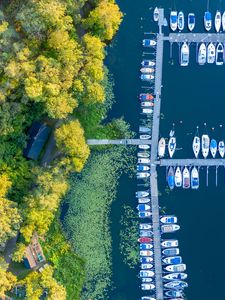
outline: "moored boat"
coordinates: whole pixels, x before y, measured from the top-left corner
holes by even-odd
[[[177,24],[178,22],[177,11],[171,11],[170,16],[170,27],[172,31],[176,31],[177,29],[178,24]]]
[[[150,163],[150,159],[148,158],[138,158],[138,163],[143,164],[149,164]],[[147,149],[149,149],[148,147]],[[144,149],[145,149],[145,148],[144,147]]]
[[[156,46],[156,41],[151,39],[144,39],[142,43],[143,46],[146,47],[151,47]]]
[[[189,64],[189,45],[185,42],[184,42],[181,47],[180,54],[180,65],[183,66],[188,66]]]
[[[190,188],[190,173],[187,167],[185,167],[182,173],[183,177],[183,184],[182,184],[184,189]]]
[[[138,198],[138,203],[143,204],[149,203],[150,202],[150,198],[146,197],[144,198]]]
[[[170,137],[168,145],[168,149],[170,158],[172,158],[176,149],[176,137],[172,136],[173,137]]]
[[[153,262],[154,259],[151,257],[140,257],[140,263],[149,263]]]
[[[175,182],[174,181],[174,171],[173,167],[169,167],[168,173],[167,176],[167,180],[169,188],[172,190],[174,187]]]
[[[175,297],[174,299],[177,300],[181,299],[179,300],[183,299],[183,293],[183,291],[181,290],[176,290],[178,291],[172,290],[168,291],[167,292],[166,290],[165,295],[169,297]],[[182,297],[182,298],[180,298],[178,299],[177,297]],[[174,300],[172,299],[170,299],[170,300]]]
[[[142,179],[150,177],[150,173],[146,172],[137,172],[137,179]]]
[[[162,247],[167,248],[173,247],[177,247],[179,245],[178,240],[170,239],[169,240],[165,240],[161,242]]]
[[[143,158],[149,158],[150,156],[150,154],[146,152],[138,152],[137,156]]]
[[[155,7],[153,14],[153,18],[155,22],[156,20],[156,23],[159,19],[159,11],[158,7]]]
[[[144,204],[139,204],[137,207],[138,210],[141,211],[147,211],[151,209],[150,205]]]
[[[168,274],[164,276],[163,275],[163,279],[170,280],[184,280],[189,276],[185,273],[170,273],[172,274]]]
[[[151,131],[151,128],[142,126],[139,126],[139,132],[142,133],[147,133]]]
[[[153,236],[153,232],[149,230],[140,230],[139,233],[140,237],[152,237]]]
[[[142,298],[141,296],[141,300],[156,300],[156,298],[151,297],[147,296],[143,296]],[[179,300],[179,299],[178,298],[178,300]]]
[[[186,269],[186,264],[178,264],[176,265],[170,265],[165,267],[165,270],[171,272],[177,272],[175,273],[180,272],[184,272]]]
[[[225,31],[225,10],[222,15],[222,30]]]
[[[152,228],[152,225],[148,223],[143,223],[139,224],[139,229],[143,229],[147,230]]]
[[[216,54],[216,49],[215,45],[211,42],[211,44],[210,42],[207,48],[207,63],[212,64],[215,62]]]
[[[215,139],[211,139],[210,146],[210,151],[213,158],[215,158],[217,151],[217,143]]]
[[[146,197],[149,196],[149,192],[147,191],[137,191],[136,194],[137,199],[138,198],[142,197]]]
[[[179,248],[168,248],[163,250],[162,249],[162,254],[166,256],[170,256],[179,255]]]
[[[206,30],[206,31],[210,31],[212,27],[212,16],[210,12],[208,11],[206,11],[204,15],[204,26]]]
[[[171,216],[169,215],[167,216],[161,217],[160,219],[161,223],[166,224],[176,224],[177,222],[177,217],[171,215]]]
[[[149,277],[143,277],[141,279],[143,284],[144,283],[148,283],[153,282],[153,278]]]
[[[199,187],[199,173],[196,167],[193,167],[191,171],[191,188],[194,189],[198,189]]]
[[[222,43],[218,43],[218,44],[216,48],[216,65],[223,65],[224,61],[224,47]]]
[[[148,237],[142,237],[138,239],[138,242],[141,243],[149,243],[153,241],[153,239]]]
[[[188,287],[188,284],[186,282],[178,280],[170,282],[169,282],[165,284],[164,285],[165,288],[172,289],[182,289]]]
[[[153,268],[153,264],[141,264],[141,268],[142,270],[151,269]],[[151,244],[151,246],[152,246],[152,245]]]
[[[167,225],[162,225],[161,228],[161,232],[164,233],[170,233],[176,231],[180,229],[180,226],[176,224],[171,224]]]
[[[189,13],[188,16],[188,29],[191,31],[193,31],[195,27],[195,14],[193,13]]]
[[[154,69],[152,68],[144,67],[140,69],[141,73],[153,73],[154,71]]]
[[[152,114],[153,113],[153,109],[146,108],[142,108],[142,113],[145,114]]]
[[[140,139],[145,140],[149,140],[151,137],[151,135],[140,135]]]
[[[225,145],[224,141],[220,141],[218,144],[218,150],[221,157],[224,158],[225,150]]]
[[[144,290],[154,290],[155,289],[155,285],[153,284],[149,284],[143,283],[145,284],[141,284],[141,289]]]
[[[175,173],[175,186],[177,187],[181,187],[182,185],[182,175],[180,167],[177,167]]]
[[[152,213],[148,211],[141,211],[143,212],[138,212],[139,219],[140,218],[147,218],[151,217]]]
[[[154,105],[154,103],[150,101],[144,101],[142,102],[141,103],[141,107],[153,107]]]
[[[221,24],[222,20],[220,11],[217,10],[215,17],[215,28],[216,32],[219,32],[221,27]]]
[[[159,141],[158,146],[158,154],[160,158],[164,157],[165,154],[166,144],[165,138],[161,138]]]
[[[208,156],[209,152],[210,143],[209,136],[206,134],[202,135],[201,145],[202,147],[202,154],[205,159]]]
[[[150,167],[149,166],[141,165],[137,165],[137,171],[149,171],[150,169]]]
[[[149,250],[141,250],[140,252],[140,256],[153,256],[154,252],[153,254],[153,251]],[[148,277],[152,277],[150,276],[145,276]]]
[[[142,74],[140,77],[142,81],[151,81],[155,78],[154,75],[148,74]]]
[[[182,31],[184,28],[185,23],[184,25],[185,22],[184,19],[184,14],[181,10],[178,14],[178,27],[179,31]]]
[[[197,136],[195,136],[193,140],[192,146],[195,157],[197,158],[199,154],[200,150],[200,138]]]
[[[150,101],[154,99],[153,95],[152,95],[148,93],[142,93],[139,95],[139,99],[142,101]]]
[[[173,256],[164,258],[163,259],[162,261],[166,264],[174,265],[181,264],[182,262],[182,257],[180,256],[176,256],[172,257]]]
[[[142,144],[137,147],[140,149],[142,149],[146,150],[150,148],[150,146],[148,145],[144,145]]]
[[[201,43],[199,48],[198,55],[198,61],[199,65],[204,65],[206,62],[206,55],[207,57],[206,52],[207,54],[206,50],[206,46],[205,43]]]
[[[155,62],[151,60],[143,60],[141,63],[141,64],[143,67],[147,67],[152,66],[150,67],[155,66]]]
[[[141,270],[139,273],[140,277],[153,277],[155,275],[153,271],[147,270]]]
[[[151,244],[140,244],[140,250],[149,250],[153,248],[153,245]],[[153,267],[149,267],[149,269],[151,268]]]

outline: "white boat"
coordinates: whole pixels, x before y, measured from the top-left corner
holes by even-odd
[[[184,42],[181,47],[180,60],[180,65],[183,66],[188,66],[189,64],[189,45],[185,42]]]
[[[137,190],[136,195],[137,198],[144,197],[148,197],[149,196],[149,192],[145,191],[138,191]]]
[[[182,289],[188,287],[188,284],[186,282],[178,280],[170,282],[169,282],[165,284],[164,285],[165,288],[172,289]]]
[[[167,225],[162,225],[161,228],[162,233],[170,233],[176,231],[180,229],[180,226],[176,224],[168,224],[170,225],[165,224]]]
[[[139,274],[141,278],[142,277],[154,277],[154,275],[155,275],[153,271],[147,270],[141,270]],[[150,252],[152,251],[147,251]]]
[[[218,144],[218,150],[221,157],[224,158],[225,150],[225,145],[224,141],[220,141]]]
[[[141,250],[140,252],[140,256],[153,256],[153,251],[149,250]],[[148,276],[146,277],[150,277],[152,276]]]
[[[196,167],[193,167],[191,171],[191,188],[194,189],[198,189],[199,187],[199,173]]]
[[[151,217],[152,213],[149,211],[142,211],[138,213],[138,217],[141,218],[147,218]]]
[[[137,172],[137,179],[142,179],[150,177],[150,173],[146,172]]]
[[[164,258],[163,259],[162,261],[166,264],[181,264],[182,262],[182,257],[180,256],[176,256],[172,257],[173,256]]]
[[[153,268],[153,264],[141,264],[141,268],[142,270],[151,269]],[[151,246],[152,246],[152,245],[151,244]]]
[[[215,46],[212,42],[208,44],[207,51],[207,63],[212,64],[215,62],[216,54],[216,48]]]
[[[150,149],[150,146],[148,145],[139,145],[138,148],[140,149],[144,149],[145,150]]]
[[[216,65],[223,65],[224,61],[224,47],[222,43],[219,43],[216,48]]]
[[[142,102],[141,103],[141,107],[153,107],[154,105],[154,103],[150,101],[144,101]]]
[[[165,267],[165,270],[169,272],[184,272],[186,269],[186,265],[184,264],[178,264],[176,265],[170,265]]]
[[[155,289],[155,285],[153,284],[149,284],[143,283],[145,284],[141,284],[141,289],[144,290],[154,290]]]
[[[190,188],[190,173],[187,167],[186,166],[183,170],[183,175],[182,173],[183,177],[183,183],[182,185],[184,189]]]
[[[178,22],[177,11],[171,11],[170,16],[170,27],[172,31],[176,31],[177,29],[178,24],[177,24]]]
[[[169,240],[165,240],[162,242],[161,243],[162,247],[167,248],[174,247],[178,247],[179,243],[178,244],[178,240],[175,240],[171,239]]]
[[[195,157],[197,158],[199,154],[201,145],[200,144],[200,138],[197,136],[195,136],[193,140],[192,146]]]
[[[149,203],[151,199],[147,197],[143,197],[145,198],[138,198],[138,203],[140,204],[144,204]]]
[[[188,275],[185,273],[170,273],[172,274],[168,274],[164,276],[163,275],[163,279],[169,280],[173,281],[171,280],[183,280],[187,279]]]
[[[139,132],[142,133],[146,133],[151,132],[151,128],[142,126],[139,126]]]
[[[179,248],[166,248],[168,249],[164,249],[162,252],[163,255],[168,256],[172,256],[179,255],[180,251],[179,252]]]
[[[160,220],[163,224],[173,224],[177,223],[177,217],[171,215],[170,217],[169,215],[167,216],[161,217]]]
[[[191,31],[193,31],[195,27],[195,14],[193,13],[189,13],[188,16],[188,29]]]
[[[142,283],[148,283],[153,282],[153,278],[147,277],[143,277],[142,279]]]
[[[149,211],[151,209],[150,205],[144,204],[138,204],[137,209],[137,210],[142,211]]]
[[[150,169],[150,167],[149,166],[141,165],[137,165],[137,171],[149,171]]]
[[[155,66],[155,62],[150,60],[143,60],[141,63],[142,66],[145,67],[150,67]]]
[[[185,23],[184,25],[185,22],[184,19],[184,14],[181,10],[178,14],[178,27],[179,31],[182,31],[184,28]]]
[[[142,43],[143,46],[146,47],[152,47],[156,46],[156,41],[154,40],[148,39],[144,39]]]
[[[155,260],[151,257],[140,257],[140,263],[149,263],[154,261]]]
[[[166,296],[170,297],[170,300],[181,300],[185,299],[183,297],[183,291],[181,290],[173,291],[175,290],[169,290],[171,291],[166,291],[165,294]],[[176,297],[172,299],[171,298],[171,297]],[[177,297],[181,297],[182,298],[177,298]]]
[[[210,140],[208,135],[205,134],[203,135],[202,136],[201,144],[202,148],[202,154],[205,159],[208,155],[209,153]]]
[[[176,149],[176,139],[173,135],[173,137],[170,137],[168,145],[168,149],[170,158],[172,158]]]
[[[177,167],[175,173],[175,186],[177,187],[181,187],[182,185],[182,175],[180,167]]]
[[[153,73],[154,72],[154,68],[152,68],[144,67],[140,69],[141,73]]]
[[[204,18],[204,26],[206,30],[206,31],[210,31],[212,27],[212,16],[210,12],[208,10],[206,13],[205,11]]]
[[[149,296],[144,296],[140,298],[142,299],[140,300],[155,300],[157,299]]]
[[[156,23],[159,19],[159,11],[158,7],[155,7],[153,14],[153,18]]]
[[[152,114],[153,113],[153,109],[145,108],[143,108],[142,111],[143,114]]]
[[[205,43],[201,43],[199,48],[198,55],[198,61],[199,65],[204,65],[206,62],[206,58],[207,54],[206,56],[207,50],[206,52],[206,47]]]
[[[151,135],[140,135],[140,139],[145,140],[149,140],[151,137]]]
[[[148,74],[142,74],[140,78],[142,79],[140,80],[146,81],[150,81],[154,79],[155,78],[154,75]]]
[[[166,144],[165,138],[161,138],[159,141],[158,146],[158,154],[160,158],[164,157],[165,154]]]
[[[215,158],[217,151],[217,143],[215,139],[212,139],[210,143],[210,151],[213,158]]]
[[[138,158],[138,163],[143,164],[149,164],[150,163],[150,159],[148,158]]]
[[[220,11],[217,10],[215,17],[215,28],[216,32],[219,32],[220,31],[222,19]]]
[[[224,32],[225,30],[225,12],[223,12],[222,17],[222,28]]]
[[[143,158],[149,158],[150,156],[150,154],[146,152],[138,152],[137,156]]]
[[[144,229],[145,230],[152,229],[152,225],[148,223],[143,223],[139,224],[139,229]]]

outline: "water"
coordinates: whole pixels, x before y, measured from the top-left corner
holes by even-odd
[[[187,299],[194,300],[225,300],[225,291],[223,284],[225,265],[224,255],[225,251],[225,236],[224,232],[225,224],[224,212],[225,208],[224,194],[225,188],[225,170],[220,168],[218,174],[218,187],[215,186],[215,168],[209,169],[209,188],[206,187],[206,170],[202,169],[200,175],[200,191],[191,191],[177,190],[169,194],[165,193],[165,169],[161,168],[159,172],[159,189],[162,194],[160,201],[161,206],[165,206],[168,213],[177,215],[181,230],[171,236],[179,238],[180,249],[183,260],[187,265],[189,287],[186,291]],[[210,136],[219,139],[225,138],[225,121],[224,76],[225,68],[213,66],[199,66],[195,63],[196,49],[192,45],[191,52],[191,65],[186,68],[181,68],[178,64],[178,47],[174,44],[172,61],[169,54],[169,45],[166,43],[164,55],[162,102],[162,112],[164,116],[160,126],[160,134],[166,137],[174,122],[178,146],[181,150],[176,152],[175,158],[183,157],[184,158],[193,157],[191,145],[193,135],[198,125],[200,134],[207,130]],[[117,101],[111,113],[111,117],[123,116],[131,125],[131,129],[137,132],[139,121],[139,104],[137,96],[144,89],[140,87],[145,85],[138,80],[141,58],[154,57],[147,54],[142,54],[141,40],[147,36],[144,32],[156,31],[157,27],[152,20],[152,9],[156,6],[163,6],[167,17],[171,8],[184,11],[185,15],[190,12],[196,12],[197,23],[195,31],[203,32],[203,15],[207,5],[207,1],[195,1],[181,0],[177,1],[119,0],[118,2],[125,15],[119,32],[114,41],[113,46],[108,49],[108,56],[106,62],[115,79],[115,93]],[[135,208],[136,204],[134,193],[136,189],[136,181],[123,176],[118,192],[119,201],[114,203],[112,211],[112,231],[114,243],[113,259],[115,288],[109,299],[118,300],[139,299],[141,295],[140,288],[140,282],[137,277],[138,270],[132,271],[122,263],[118,248],[119,238],[121,207],[123,203],[130,204]],[[208,2],[211,13],[215,13],[216,9],[225,10],[225,4],[218,0]],[[208,127],[203,127],[206,122]]]

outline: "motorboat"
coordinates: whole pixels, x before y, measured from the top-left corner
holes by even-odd
[[[142,237],[138,239],[138,242],[141,243],[149,243],[153,241],[153,239],[148,237]]]
[[[212,27],[212,16],[210,12],[208,11],[206,11],[204,15],[204,26],[206,30],[206,31],[210,31]]]
[[[225,150],[225,145],[224,141],[220,141],[218,144],[218,150],[221,157],[224,158]]]
[[[149,196],[149,192],[147,191],[138,191],[137,193],[136,191],[136,196],[137,198],[144,197],[148,197]]]
[[[188,66],[189,64],[189,45],[185,42],[184,42],[181,47],[180,54],[180,65],[183,66]]]
[[[192,147],[195,157],[197,158],[199,154],[200,150],[200,138],[197,136],[195,136],[193,140]]]
[[[170,27],[172,31],[176,31],[177,29],[178,24],[178,20],[177,11],[171,11],[170,16]]]
[[[152,68],[144,67],[140,69],[141,73],[153,73],[155,71],[154,68]]]
[[[142,43],[143,46],[146,47],[152,47],[156,46],[156,41],[151,39],[144,39]]]
[[[154,105],[154,103],[149,101],[144,101],[142,102],[141,103],[141,107],[153,107]]]
[[[158,146],[158,154],[160,158],[164,157],[165,154],[166,144],[165,138],[161,138],[159,141]]]
[[[163,224],[176,224],[177,222],[177,217],[173,216],[163,216],[165,217],[161,217],[160,220]]]
[[[150,205],[144,204],[138,204],[137,208],[139,212],[140,211],[149,211],[151,209]]]
[[[153,18],[156,23],[159,19],[159,11],[158,7],[155,7],[153,14]]]
[[[183,170],[183,184],[182,184],[184,189],[190,188],[190,173],[187,167],[186,166]]]
[[[143,204],[149,203],[150,202],[150,198],[146,197],[144,198],[138,198],[138,203]]]
[[[217,151],[217,143],[215,139],[212,139],[210,143],[210,151],[213,158],[215,158]]]
[[[139,95],[139,99],[142,101],[150,101],[154,99],[153,95],[147,93],[143,93]]]
[[[143,135],[140,135],[140,139],[145,140],[149,140],[151,137],[151,135],[145,135],[147,134]]]
[[[145,150],[150,149],[150,146],[148,145],[142,145],[144,144],[140,145],[139,146],[138,145],[139,149],[144,149]]]
[[[138,152],[137,156],[143,158],[149,158],[150,156],[150,154],[146,152]]]
[[[148,74],[142,74],[140,78],[141,78],[142,81],[150,81],[154,79],[155,78],[154,75]]]
[[[208,44],[207,49],[207,63],[212,64],[215,62],[216,54],[216,48],[215,46],[212,42]]]
[[[207,55],[205,54],[207,54],[206,47],[205,43],[201,43],[199,48],[198,55],[198,61],[199,65],[204,65],[206,63],[206,59]]]
[[[141,165],[137,165],[137,171],[146,171],[150,170],[150,167],[149,166]]]
[[[191,31],[193,31],[195,27],[195,14],[193,13],[189,13],[188,16],[188,29]]]
[[[182,289],[188,287],[188,284],[186,282],[178,280],[170,282],[169,282],[165,284],[164,285],[165,288],[172,289]]]
[[[225,31],[225,10],[222,15],[222,30]]]
[[[142,179],[150,177],[150,173],[146,172],[137,172],[137,179]]]
[[[172,158],[176,149],[176,139],[173,135],[172,137],[170,137],[168,145],[168,149],[170,158]]]
[[[153,256],[153,251],[149,250],[141,250],[140,252],[140,256]],[[147,275],[146,275],[145,277],[152,277]]]
[[[178,25],[178,30],[181,31],[184,29],[184,22],[185,24],[184,18],[184,14],[181,10],[178,14],[178,22],[177,27]]]
[[[170,256],[179,255],[179,248],[166,248],[168,249],[164,249],[162,252],[162,254],[166,256]]]
[[[178,264],[174,265],[170,265],[165,267],[165,270],[169,272],[184,272],[186,269],[186,264]]]
[[[191,171],[191,188],[194,189],[198,189],[199,187],[199,173],[196,167],[193,167]]]
[[[162,261],[166,264],[174,265],[181,264],[182,262],[182,257],[180,256],[175,256],[173,257],[169,257],[163,258],[163,259]]]
[[[178,244],[178,240],[168,239],[170,240],[165,240],[162,242],[161,243],[162,247],[167,248],[174,247],[178,247],[179,243]]]
[[[150,159],[148,158],[138,158],[138,163],[143,164],[149,164],[150,163]]]
[[[219,32],[220,30],[222,21],[221,12],[217,10],[215,17],[215,28],[216,32]]]
[[[147,230],[152,229],[152,225],[148,223],[143,223],[139,224],[139,229],[142,229]]]
[[[209,152],[210,140],[208,135],[206,134],[202,135],[201,145],[202,147],[202,154],[205,159],[208,156]]]
[[[142,279],[142,283],[148,283],[153,282],[153,278],[149,277],[143,277]]]
[[[176,300],[183,299],[183,292],[182,290],[169,290],[171,291],[166,291],[165,294],[166,296],[171,297],[175,297],[174,299]],[[182,297],[182,298],[177,299],[179,298],[176,297]],[[170,300],[174,300],[172,299],[170,298]]]
[[[144,290],[154,290],[155,289],[155,285],[153,284],[149,284],[143,283],[145,284],[141,284],[141,289]]]
[[[140,277],[154,277],[154,275],[155,275],[153,271],[147,270],[141,270],[139,273]],[[152,251],[147,251],[150,252]]]
[[[218,43],[218,44],[216,48],[216,65],[223,65],[224,61],[224,47],[222,43]]]
[[[182,175],[180,167],[177,167],[175,173],[175,186],[177,187],[181,187],[182,185]]]
[[[153,262],[154,259],[151,257],[140,257],[140,263],[149,263]]]
[[[139,218],[147,218],[151,217],[152,213],[148,211],[142,211],[144,212],[139,212],[138,214]]]
[[[164,233],[170,233],[176,231],[180,229],[180,226],[176,224],[165,224],[167,225],[162,225],[161,228],[161,232]]]
[[[151,297],[147,296],[143,296],[142,298],[141,296],[141,300],[156,300],[156,298]]]
[[[141,238],[142,237],[152,237],[153,236],[153,232],[149,230],[140,230],[139,234]]]
[[[171,190],[173,189],[175,184],[174,181],[174,171],[173,167],[169,167],[168,173],[167,175],[167,179],[168,185]]]
[[[153,109],[145,108],[143,108],[142,111],[143,114],[152,114],[153,113]]]
[[[151,132],[151,128],[142,126],[139,126],[139,132],[142,133],[146,133]]]
[[[140,250],[149,250],[153,248],[153,245],[151,244],[140,244]]]
[[[141,264],[141,269],[143,270],[146,269],[144,270],[148,269],[152,269],[153,268],[153,264]]]
[[[143,60],[141,63],[142,66],[145,67],[150,67],[155,66],[155,62],[151,60]]]
[[[189,276],[185,273],[170,273],[172,274],[168,274],[164,276],[163,275],[163,279],[169,280],[173,281],[171,280],[184,280]]]

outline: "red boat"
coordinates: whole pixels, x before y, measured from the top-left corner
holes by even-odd
[[[138,239],[138,242],[143,243],[149,243],[153,241],[153,239],[148,237],[142,237]]]
[[[147,94],[142,93],[141,95],[140,93],[139,99],[142,101],[150,101],[154,99],[154,98],[151,94],[145,93]]]

